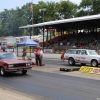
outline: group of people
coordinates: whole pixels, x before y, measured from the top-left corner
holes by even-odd
[[[42,66],[43,64],[42,65],[43,54],[42,47],[39,46],[35,48],[37,49],[34,50],[35,59],[35,62],[37,66]],[[23,49],[22,58],[25,59],[26,59],[27,55],[27,47],[26,47],[24,48]]]

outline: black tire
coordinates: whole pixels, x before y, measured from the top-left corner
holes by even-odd
[[[74,66],[75,64],[75,62],[73,58],[69,58],[68,60],[68,64]]]
[[[87,65],[85,63],[81,63],[82,67],[83,66]]]
[[[25,75],[27,72],[27,70],[22,70],[22,74]]]
[[[98,67],[98,63],[97,60],[92,60],[91,62],[91,66],[94,67]]]
[[[5,76],[6,73],[4,67],[2,67],[1,66],[0,71],[1,76]]]

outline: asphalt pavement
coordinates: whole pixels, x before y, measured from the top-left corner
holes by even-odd
[[[83,73],[77,72],[79,71],[65,72],[59,71],[59,68],[64,66],[56,66],[56,67],[53,65],[49,65],[49,64],[46,66],[39,67],[35,66],[33,67],[32,70],[42,72],[53,73],[69,76],[74,76],[74,78],[77,77],[85,78],[89,79],[93,79],[94,81],[90,83],[94,83],[96,79],[97,80],[100,80],[100,75],[93,74]],[[32,97],[25,93],[19,92],[21,91],[16,91],[16,90],[1,86],[0,87],[0,100],[47,100],[49,99],[45,99],[41,97],[36,97],[38,96],[34,95]],[[46,58],[51,59],[58,60],[59,62],[60,56],[61,54],[48,53],[44,53],[43,57],[45,58],[43,59],[48,59]],[[21,51],[19,51],[18,53],[19,58],[22,54]],[[31,57],[35,58],[34,57],[34,54],[32,53],[31,52]],[[30,57],[30,53],[28,53],[29,58]],[[14,53],[15,53],[17,54],[16,50]],[[8,50],[11,52],[14,52],[12,51]],[[67,91],[68,89],[67,87],[67,89],[65,88]],[[97,99],[97,98],[98,97],[94,98]],[[65,84],[65,79],[64,82]],[[72,81],[71,84],[73,83]],[[50,75],[52,75],[51,73]],[[67,81],[68,83],[68,80]],[[44,81],[43,82],[44,84]],[[83,85],[82,86],[83,88]]]
[[[69,73],[67,71],[66,73],[64,72],[59,71],[60,68],[64,68],[66,66],[59,66],[59,68],[57,67],[54,66],[56,65],[52,65],[48,66],[50,65],[45,66],[47,65],[40,67],[33,67],[32,70],[41,71],[45,72],[54,73],[65,75],[75,76],[78,77],[87,78],[91,79],[100,80],[100,75],[95,74],[83,73],[82,73],[78,71],[73,71]],[[56,60],[61,61],[60,59],[60,55],[62,54],[48,53],[44,53],[43,56],[44,59],[52,59]],[[18,53],[18,55],[20,58],[22,54],[21,49],[20,49]],[[31,56],[33,59],[34,62],[34,53],[31,53]],[[30,53],[28,53],[27,56],[30,57]],[[17,52],[15,49],[14,53],[17,54]],[[13,49],[9,50],[10,52],[14,52],[11,50]]]

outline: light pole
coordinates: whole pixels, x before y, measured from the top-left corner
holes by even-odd
[[[42,8],[44,9],[39,9],[40,13],[41,12],[43,11],[43,23],[44,21],[44,12],[45,10],[46,12],[46,8]]]
[[[42,8],[44,9],[39,9],[40,12],[43,11],[43,24],[44,22],[44,11],[46,11],[46,8]],[[43,53],[44,51],[44,34],[45,26],[43,26]]]

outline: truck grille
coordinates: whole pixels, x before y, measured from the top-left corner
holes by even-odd
[[[14,64],[14,67],[21,67],[26,66],[26,63],[21,63],[17,64]]]

